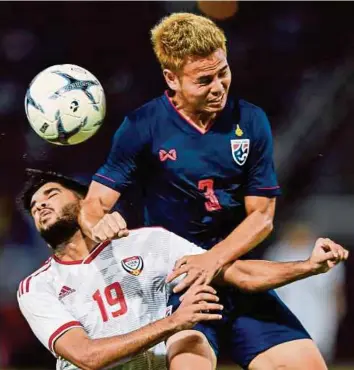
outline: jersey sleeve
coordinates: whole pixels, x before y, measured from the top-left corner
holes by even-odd
[[[126,117],[122,124],[117,130],[114,136],[112,146],[106,162],[99,169],[93,177],[93,180],[111,188],[119,192],[123,192],[127,187],[133,183],[134,175],[137,169],[137,164],[138,158],[141,154],[149,140],[148,129],[136,121]]]
[[[59,337],[72,328],[81,326],[80,322],[76,320],[58,299],[48,292],[36,292],[31,289],[29,292],[21,294],[19,291],[17,296],[20,310],[34,333],[41,343],[57,357],[57,356],[54,350],[54,344]]]
[[[251,150],[249,156],[247,178],[247,182],[245,192],[246,195],[272,197],[280,195],[281,193],[274,167],[273,154],[273,142],[270,124],[266,115],[263,110],[257,109],[254,114],[253,123],[253,144],[251,141]]]

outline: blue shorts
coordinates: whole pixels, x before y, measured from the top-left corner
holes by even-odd
[[[200,331],[206,336],[216,355],[219,356],[220,350],[243,368],[247,369],[250,363],[257,355],[274,346],[282,343],[299,339],[309,339],[309,335],[300,322],[281,300],[273,290],[259,293],[245,293],[230,287],[217,287],[218,294],[220,298],[220,303],[224,304],[223,319],[219,321],[199,323],[193,329]],[[170,297],[168,305],[172,307],[173,311],[177,309],[179,305],[179,294],[174,294]]]

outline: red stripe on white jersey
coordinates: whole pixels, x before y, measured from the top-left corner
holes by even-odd
[[[58,263],[64,265],[73,265],[84,264],[88,264],[93,261],[92,260],[96,258],[101,251],[108,245],[111,243],[111,239],[96,245],[92,250],[89,255],[84,258],[83,260],[65,261],[61,260],[56,256],[54,254],[53,259]]]
[[[24,280],[22,280],[20,284],[19,291],[19,292],[20,297],[23,293],[23,288]]]
[[[54,353],[55,353],[54,348],[55,341],[63,334],[68,330],[74,327],[81,327],[81,323],[78,321],[71,321],[59,327],[50,337],[48,341],[48,346],[50,350]]]
[[[33,273],[28,277],[21,281],[19,288],[19,297],[26,293],[28,293],[30,288],[30,282],[32,278],[46,271],[50,268],[51,264],[51,259],[48,259],[46,264],[41,267],[40,269]]]
[[[94,260],[105,247],[111,243],[111,240],[108,240],[100,244],[95,248],[91,251],[90,255],[86,257],[83,261],[84,264],[88,264]]]
[[[32,278],[32,276],[31,276],[27,279],[25,289],[25,293],[28,293],[29,292],[30,282]]]

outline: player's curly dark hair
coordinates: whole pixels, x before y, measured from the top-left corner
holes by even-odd
[[[49,182],[55,182],[60,184],[64,187],[75,192],[80,196],[84,198],[87,193],[89,187],[78,181],[55,172],[49,171],[45,171],[34,169],[27,168],[25,171],[27,179],[24,186],[23,190],[19,196],[17,202],[20,207],[30,213],[30,207],[31,199],[33,195],[40,187]]]

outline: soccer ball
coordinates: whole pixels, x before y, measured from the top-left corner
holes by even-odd
[[[73,145],[83,142],[94,135],[102,124],[105,115],[106,107],[104,91],[100,83],[95,76],[83,68],[72,64],[65,64],[52,66],[42,71],[34,78],[30,84],[25,97],[25,109],[27,117],[31,126],[39,136],[51,143],[59,145]]]

